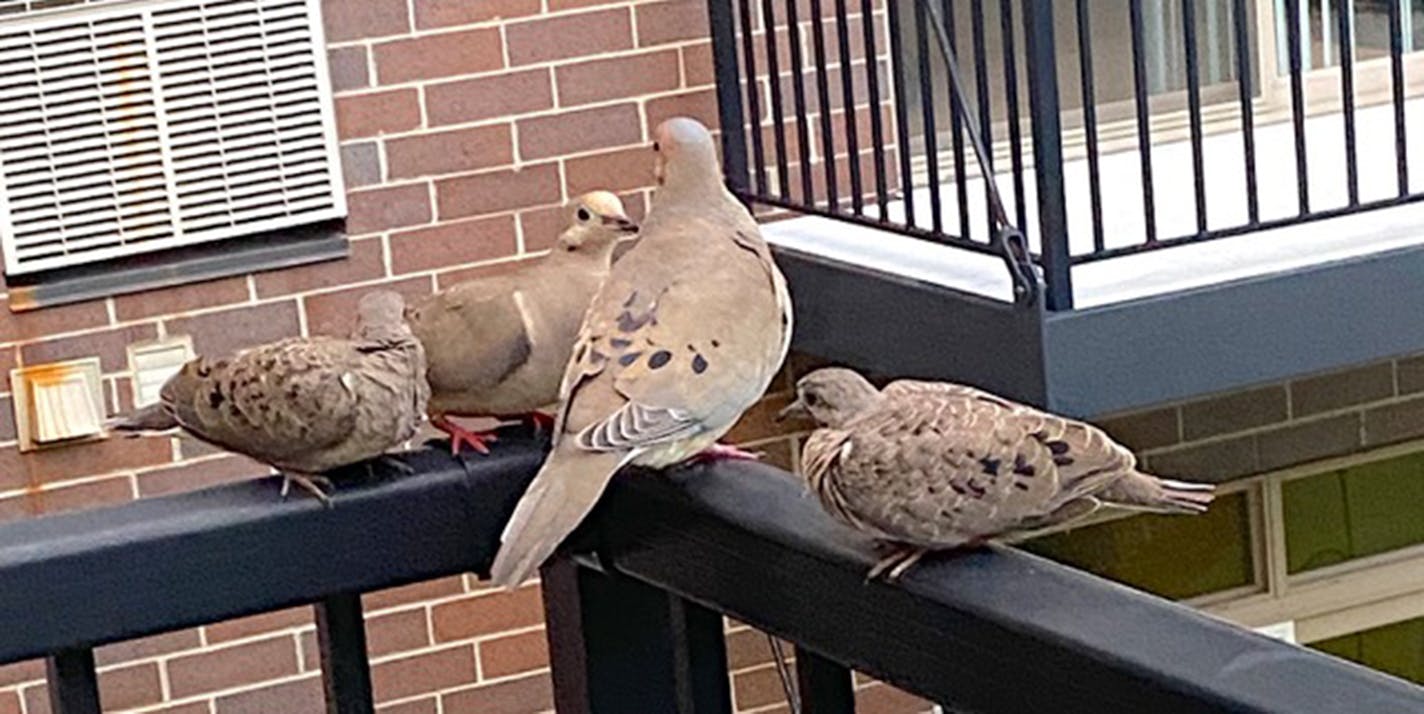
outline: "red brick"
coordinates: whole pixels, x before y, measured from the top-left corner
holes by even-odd
[[[336,285],[372,280],[384,276],[383,251],[380,238],[351,240],[349,254],[346,258],[256,274],[255,278],[258,296],[264,298],[311,290]]]
[[[424,89],[427,118],[431,126],[472,122],[479,120],[525,113],[553,107],[553,97],[549,71],[544,68],[430,85]]]
[[[550,12],[558,12],[566,10],[590,8],[598,6],[616,4],[624,4],[624,0],[548,0],[548,8]]]
[[[156,657],[202,646],[198,629],[185,629],[132,640],[127,640],[99,647],[95,651],[96,662],[100,667]]]
[[[859,714],[920,714],[930,711],[934,704],[884,684],[877,684],[857,691],[855,711]]]
[[[663,2],[647,3],[636,6],[636,15],[638,46],[645,47],[708,38],[709,32],[706,3],[699,0],[668,0]]]
[[[464,75],[494,70],[503,67],[503,49],[498,28],[483,28],[472,30],[444,33],[377,44],[373,47],[377,76],[381,84],[392,84]]]
[[[0,686],[7,687],[23,683],[45,680],[46,674],[44,660],[28,660],[9,664],[0,665]]]
[[[684,86],[690,88],[702,87],[715,84],[715,73],[710,42],[682,47],[680,51],[682,60]]]
[[[390,179],[396,179],[479,170],[513,163],[513,142],[510,124],[498,124],[486,126],[422,134],[385,141]]]
[[[340,151],[340,158],[345,186],[348,190],[381,183],[382,174],[378,143],[373,141],[342,144]]]
[[[392,234],[390,238],[393,273],[401,274],[493,259],[514,254],[517,249],[514,218],[511,214],[480,219],[449,222],[426,228]]]
[[[262,477],[270,474],[272,469],[242,456],[231,456],[192,463],[186,463],[139,473],[136,477],[140,498],[145,498],[193,491],[232,482]]]
[[[497,19],[507,19],[537,14],[540,10],[540,0],[414,0],[415,23],[418,29],[424,29],[471,24]]]
[[[418,602],[450,596],[463,592],[462,579],[458,576],[434,579],[388,589],[367,593],[362,596],[363,606],[368,614],[382,610]]]
[[[653,173],[655,156],[650,146],[639,146],[634,148],[618,150],[566,160],[565,169],[568,196],[572,196],[596,189],[623,191],[652,186],[656,182]]]
[[[398,281],[359,286],[336,291],[305,296],[303,300],[309,334],[339,336],[348,335],[355,326],[356,306],[362,296],[373,290],[393,290],[403,295],[408,303],[431,293],[431,281],[425,277],[417,277]]]
[[[23,488],[32,484],[24,460],[18,450],[18,444],[6,447],[0,447],[0,491],[9,491]],[[0,678],[0,686],[4,686],[3,678]]]
[[[86,442],[60,447],[33,451],[21,455],[23,466],[31,483],[37,484],[63,481],[98,473],[126,470],[165,463],[171,459],[171,447],[168,437],[123,437]]]
[[[785,696],[775,667],[767,665],[762,668],[738,673],[732,676],[732,687],[736,707],[740,710],[764,707],[783,702]]]
[[[446,694],[442,698],[443,714],[537,714],[553,710],[553,699],[551,679],[547,672],[536,675]]]
[[[10,370],[16,367],[15,354],[15,347],[11,346],[0,346],[0,391],[11,391],[11,387],[9,377]],[[5,309],[0,306],[0,310]]]
[[[108,330],[85,333],[79,335],[20,345],[20,353],[26,365],[36,365],[99,356],[101,363],[101,369],[105,372],[127,371],[127,345],[132,342],[156,338],[157,332],[153,324],[142,324]]]
[[[701,122],[709,128],[716,131],[719,125],[718,108],[714,89],[701,89],[649,100],[645,108],[650,134],[655,127],[663,121],[674,116],[690,117]]]
[[[0,501],[0,523],[33,517],[103,507],[129,502],[133,497],[129,478],[125,475],[72,486],[29,492]]]
[[[214,707],[215,714],[326,714],[326,706],[320,677],[316,675],[298,680],[277,684],[217,698]]]
[[[328,50],[328,62],[331,81],[335,92],[341,92],[364,88],[370,85],[367,50],[364,46],[356,45]]]
[[[294,640],[289,634],[268,639],[172,659],[167,662],[170,688],[174,699],[295,674],[298,670]]]
[[[328,43],[380,37],[406,33],[409,29],[409,19],[407,11],[407,0],[323,0],[323,16]]]
[[[336,97],[335,110],[340,136],[342,140],[410,130],[419,127],[421,120],[417,92],[413,89],[397,89],[388,91]]]
[[[18,288],[10,293],[10,310],[0,305],[0,341],[26,341],[55,334],[78,331],[108,324],[108,314],[104,301],[93,301],[39,308],[18,312],[11,312],[13,308],[24,303]]]
[[[14,411],[13,400],[9,395],[0,397],[0,442],[11,441],[17,439],[16,424],[14,418]],[[0,479],[4,479],[1,475]]]
[[[20,700],[17,692],[9,691],[0,693],[0,714],[21,714],[21,709]]]
[[[629,56],[595,60],[557,67],[556,73],[560,102],[564,107],[672,90],[680,86],[678,50],[668,49]]]
[[[102,672],[98,675],[100,696],[106,710],[115,711],[141,707],[161,702],[163,698],[157,664],[147,663]],[[28,714],[47,714],[51,712],[47,687],[43,685],[24,689],[24,695]]]
[[[210,709],[207,701],[196,702],[157,709],[148,710],[145,714],[210,714]]]
[[[515,66],[605,53],[632,48],[632,24],[629,9],[624,6],[605,10],[543,18],[506,25],[505,32],[510,62]]]
[[[729,669],[733,671],[761,666],[772,662],[772,654],[765,634],[755,629],[741,629],[726,635],[726,649]],[[792,647],[788,644],[783,651],[790,652]]]
[[[542,621],[543,611],[539,587],[529,586],[512,592],[497,592],[436,605],[432,610],[432,622],[436,642],[446,642],[536,625]]]
[[[187,284],[115,297],[115,312],[118,319],[125,322],[163,315],[170,315],[220,305],[247,301],[248,295],[246,277],[232,277],[218,280]]]
[[[380,657],[400,652],[423,648],[430,645],[425,608],[406,610],[367,618],[365,623],[368,651],[372,657]]]
[[[431,697],[426,699],[415,700],[377,708],[377,714],[437,714],[439,704],[438,697]]]
[[[558,114],[524,119],[518,123],[521,158],[526,160],[547,158],[591,150],[639,143],[643,141],[641,117],[636,104],[628,103],[589,109],[562,112]]]
[[[185,334],[192,335],[195,353],[215,357],[233,353],[241,349],[278,340],[299,334],[299,327],[296,302],[292,300],[285,300],[166,320],[166,332],[171,336]]]
[[[545,631],[541,629],[516,635],[479,642],[478,647],[482,677],[487,679],[503,677],[519,673],[541,669],[549,666],[549,656]]]
[[[204,627],[209,644],[216,644],[280,631],[309,626],[314,623],[314,614],[311,606],[298,607],[278,610],[207,625]]]
[[[396,228],[429,223],[432,217],[427,183],[348,192],[348,204],[347,231],[352,235],[362,235]]]
[[[516,169],[505,169],[440,180],[436,184],[438,215],[441,220],[516,210],[526,207],[557,202],[561,197],[558,166],[551,163]]]
[[[372,684],[374,697],[378,702],[390,701],[438,691],[474,681],[476,674],[473,648],[467,645],[461,645],[441,650],[376,664],[371,667]]]

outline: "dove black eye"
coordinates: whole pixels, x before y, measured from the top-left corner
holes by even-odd
[[[587,209],[583,208],[579,208],[576,215],[579,221],[587,221],[591,219],[591,214]]]
[[[819,398],[816,394],[812,393],[808,393],[804,396],[804,400],[807,406],[816,406],[819,402]]]

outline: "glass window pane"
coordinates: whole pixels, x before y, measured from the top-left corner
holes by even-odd
[[[1424,509],[1424,452],[1285,482],[1283,486],[1284,524],[1286,538],[1288,573],[1307,571],[1424,542],[1424,519],[1418,516]]]
[[[1252,584],[1254,579],[1248,499],[1243,491],[1218,497],[1207,514],[1190,517],[1182,516],[1140,515],[1043,537],[1024,545],[1028,550],[1102,576],[1166,597],[1180,599]]]
[[[1409,680],[1424,684],[1424,618],[1417,618],[1326,640],[1309,643],[1309,647]]]

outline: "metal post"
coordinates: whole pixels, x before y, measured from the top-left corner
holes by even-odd
[[[1048,0],[1023,0],[1024,14],[1026,69],[1029,81],[1029,97],[1038,206],[1039,231],[1046,286],[1046,307],[1050,310],[1067,310],[1072,308],[1073,300],[1064,190],[1059,98],[1052,3]]]
[[[723,159],[723,172],[729,187],[736,192],[749,188],[749,172],[747,158],[746,129],[743,117],[740,71],[737,56],[738,49],[732,0],[710,0],[708,10],[719,111]],[[755,79],[748,77],[749,83]]]
[[[852,675],[847,667],[799,646],[795,650],[797,679],[801,705],[800,714],[855,714],[855,702]]]
[[[90,648],[64,650],[55,653],[46,658],[46,665],[50,708],[54,714],[100,714],[101,710],[93,652]]]
[[[316,621],[322,673],[328,714],[371,714],[374,710],[371,681],[360,594],[351,593],[328,597],[316,605]]]
[[[666,712],[670,714],[731,714],[731,705],[721,616],[707,609],[623,576],[600,573],[561,555],[542,569],[542,581],[556,710],[562,714],[619,714],[629,712]]]

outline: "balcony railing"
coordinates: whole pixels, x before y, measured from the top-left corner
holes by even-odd
[[[959,711],[1337,712],[1417,712],[1424,708],[1424,689],[1303,648],[1282,643],[1017,551],[1000,549],[929,560],[897,586],[862,581],[874,558],[866,542],[825,516],[788,474],[758,464],[725,464],[662,475],[633,473],[619,479],[588,522],[543,573],[555,697],[560,714],[730,713],[723,613],[795,643],[802,714],[853,712],[851,667]],[[274,478],[0,527],[0,663],[46,656],[52,710],[58,714],[92,714],[101,710],[92,652],[98,645],[292,605],[315,602],[328,712],[369,714],[373,707],[359,593],[487,567],[505,521],[541,459],[545,445],[508,431],[493,454],[460,462],[433,448],[402,456],[413,475],[377,474],[343,483],[329,511],[308,500],[279,501]]]
[[[1033,262],[1042,272],[1048,309],[1073,307],[1073,266],[1176,246],[1400,206],[1424,199],[1424,174],[1409,167],[1422,137],[1410,137],[1408,116],[1419,113],[1420,59],[1412,26],[1418,1],[1321,3],[1317,9],[1299,0],[1176,0],[1160,3],[1017,0],[709,0],[725,164],[732,187],[752,203],[883,229],[979,253],[1004,254],[997,240],[1006,222],[1026,232]],[[995,191],[1003,196],[1003,216],[990,204]],[[975,138],[990,150],[976,161]],[[956,78],[947,54],[963,68]]]

